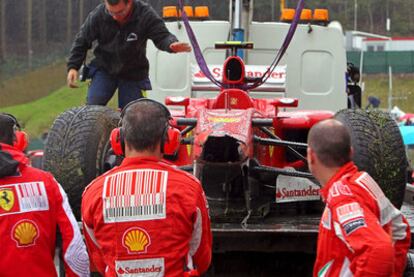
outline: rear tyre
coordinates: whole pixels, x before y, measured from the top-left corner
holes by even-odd
[[[401,207],[403,201],[407,178],[408,163],[402,138],[396,123],[388,114],[377,110],[371,110],[367,111],[358,109],[356,110],[341,110],[334,116],[350,129],[352,144],[354,151],[353,160],[360,170],[368,172],[378,183],[386,195],[397,208]]]
[[[81,196],[85,187],[95,178],[105,171],[105,161],[109,147],[109,138],[111,130],[116,127],[119,121],[119,114],[109,108],[102,106],[85,106],[73,108],[59,115],[53,124],[49,132],[45,149],[43,164],[44,169],[51,172],[62,186],[68,195],[74,213],[78,220],[80,219],[80,212]]]

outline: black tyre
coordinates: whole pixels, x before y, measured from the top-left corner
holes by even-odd
[[[119,121],[119,114],[109,108],[102,106],[86,106],[73,108],[59,115],[50,129],[45,148],[43,163],[44,169],[51,172],[62,186],[68,195],[70,203],[77,219],[80,219],[80,212],[81,196],[85,188],[92,180],[105,171],[105,161],[109,147],[109,138],[111,130],[116,127]]]
[[[398,127],[395,121],[386,113],[376,110],[371,110],[367,111],[358,109],[356,110],[343,110],[338,112],[335,117],[350,129],[352,144],[354,151],[353,160],[360,169],[369,173],[378,183],[386,195],[397,208],[401,207],[403,201],[407,178],[408,163],[402,138]]]

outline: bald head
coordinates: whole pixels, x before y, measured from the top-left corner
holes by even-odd
[[[333,119],[328,119],[315,124],[311,129],[308,135],[308,145],[316,155],[322,164],[328,167],[340,167],[351,160],[351,142],[349,130],[340,121]]]
[[[122,127],[124,131],[125,140],[130,147],[137,151],[149,150],[154,151],[158,145],[164,138],[170,114],[166,108],[161,104],[149,99],[147,100],[139,100],[130,104],[130,106],[125,107],[125,111],[122,120]]]

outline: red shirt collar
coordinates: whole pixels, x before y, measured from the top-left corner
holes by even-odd
[[[141,157],[130,157],[124,158],[124,159],[121,164],[122,167],[127,166],[141,164],[156,163],[171,164],[167,161],[153,156],[145,156]]]
[[[13,159],[17,161],[21,164],[27,165],[29,163],[29,159],[27,158],[23,152],[10,145],[2,143],[0,143],[0,151],[3,151],[9,153],[12,157]]]
[[[11,159],[17,162],[18,162],[18,167],[21,171],[22,169],[29,165],[29,160],[22,151],[19,150],[10,145],[2,143],[0,143],[0,151],[6,153],[8,153],[10,156],[5,155],[6,159]],[[1,167],[0,169],[1,171]]]
[[[337,181],[350,174],[355,173],[359,170],[358,169],[355,164],[351,161],[341,167],[330,179],[320,191],[320,195],[321,195],[323,199],[327,199],[327,196],[330,189],[333,184]]]

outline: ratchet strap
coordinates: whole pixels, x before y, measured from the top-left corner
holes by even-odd
[[[282,45],[273,61],[261,78],[254,82],[253,84],[240,86],[239,88],[247,91],[258,87],[267,81],[271,74],[278,64],[283,57],[290,43],[297,28],[304,5],[304,0],[299,0],[298,4],[296,9],[295,16],[291,24],[287,34]],[[215,79],[209,69],[201,50],[193,30],[189,22],[188,16],[184,10],[183,0],[178,0],[178,6],[181,13],[181,17],[183,22],[190,42],[192,46],[194,52],[195,58],[199,67],[202,72],[213,84],[222,89],[228,88],[228,84],[224,84],[220,81]]]

